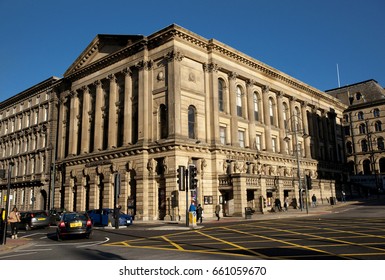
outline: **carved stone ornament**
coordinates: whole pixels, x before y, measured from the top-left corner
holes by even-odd
[[[163,71],[160,71],[157,76],[157,80],[160,81],[164,81],[165,79],[165,75]]]

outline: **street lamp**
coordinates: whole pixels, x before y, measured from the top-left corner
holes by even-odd
[[[292,125],[291,126],[292,130],[289,129],[291,128],[286,126],[286,134],[292,134],[294,137],[295,152],[297,165],[297,169],[298,185],[300,193],[301,210],[302,212],[303,207],[302,186],[300,168],[300,148],[301,150],[300,144],[298,141],[298,134],[301,133],[303,138],[307,138],[309,135],[305,133],[305,131],[298,126],[298,121],[302,121],[300,117],[296,114],[295,114],[291,117],[290,117],[287,123]],[[308,187],[306,183],[305,184],[306,208],[307,215],[309,213],[308,204]],[[285,142],[289,143],[290,139],[287,135],[284,139]]]

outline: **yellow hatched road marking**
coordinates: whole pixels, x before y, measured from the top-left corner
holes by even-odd
[[[162,236],[163,239],[168,242],[179,250],[184,250],[184,248],[172,241],[165,236]]]
[[[357,246],[367,248],[385,252],[385,249],[379,248],[377,247],[367,246],[357,243],[347,241],[339,239],[327,237],[323,237],[318,235],[311,234],[298,232],[296,231],[279,229],[271,227],[261,226],[255,226],[259,228],[269,229],[282,232],[286,232],[304,236],[316,238],[318,239],[331,241],[344,244],[349,245]],[[355,232],[346,231],[346,233],[353,233]],[[321,228],[316,227],[312,228],[319,229]],[[365,236],[369,236],[373,237],[373,236],[369,235]],[[310,227],[312,226],[308,226],[306,227]],[[343,232],[345,231],[341,231],[339,232]],[[378,237],[379,236],[375,236],[374,237]],[[311,248],[313,247],[308,247]],[[332,254],[335,255],[337,254]],[[340,256],[343,254],[339,255]]]
[[[282,240],[260,235],[254,234],[233,229],[229,228],[225,228],[227,229],[238,233],[247,235],[261,238],[276,242],[285,244],[299,248],[300,248],[321,253],[334,256],[339,256],[339,255],[329,252],[311,247],[307,246],[301,245],[294,243]],[[257,226],[262,228],[266,228],[268,227]],[[286,231],[284,230],[277,230],[280,231]]]
[[[252,254],[253,255],[260,256],[258,257],[264,258],[273,259],[273,258],[259,253],[244,247],[228,241],[218,238],[202,232],[200,231],[196,231],[196,233],[200,234],[207,237],[220,242],[223,243],[227,244],[233,247],[235,247],[244,251],[246,251]],[[224,227],[222,228],[226,229],[228,228]]]

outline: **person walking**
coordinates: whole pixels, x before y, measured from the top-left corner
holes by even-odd
[[[219,204],[217,204],[215,208],[215,214],[217,218],[217,221],[221,220],[220,219],[219,213],[220,213],[221,208]]]
[[[202,217],[203,213],[203,209],[201,205],[202,204],[198,204],[197,208],[196,209],[197,223],[199,220],[201,224],[202,223],[203,215]]]
[[[316,207],[317,202],[317,198],[316,198],[315,194],[313,194],[312,199],[312,206],[315,207]]]
[[[16,239],[18,238],[17,233],[18,235],[18,224],[20,221],[20,214],[15,206],[11,212],[10,213],[8,217],[8,222],[9,222],[11,227],[11,231],[12,239]]]

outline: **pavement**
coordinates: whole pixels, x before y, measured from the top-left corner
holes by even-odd
[[[258,213],[253,214],[250,219],[246,219],[245,216],[241,217],[221,217],[218,222],[216,217],[205,217],[203,214],[203,224],[198,223],[195,227],[187,227],[185,220],[181,221],[167,221],[163,220],[147,221],[135,221],[134,224],[140,224],[148,230],[194,230],[203,228],[206,223],[213,224],[217,223],[219,224],[232,222],[247,221],[265,220],[291,218],[313,216],[321,215],[331,213],[335,209],[346,205],[358,203],[358,201],[349,201],[345,203],[339,202],[335,205],[323,204],[316,207],[309,207],[307,213],[306,209],[301,210],[297,209],[289,209],[288,211],[276,212],[265,212],[264,214]],[[21,249],[24,247],[28,247],[33,240],[29,238],[25,238],[11,239],[9,232],[6,240],[6,244],[0,246],[0,254]],[[110,229],[114,229],[111,226]]]

